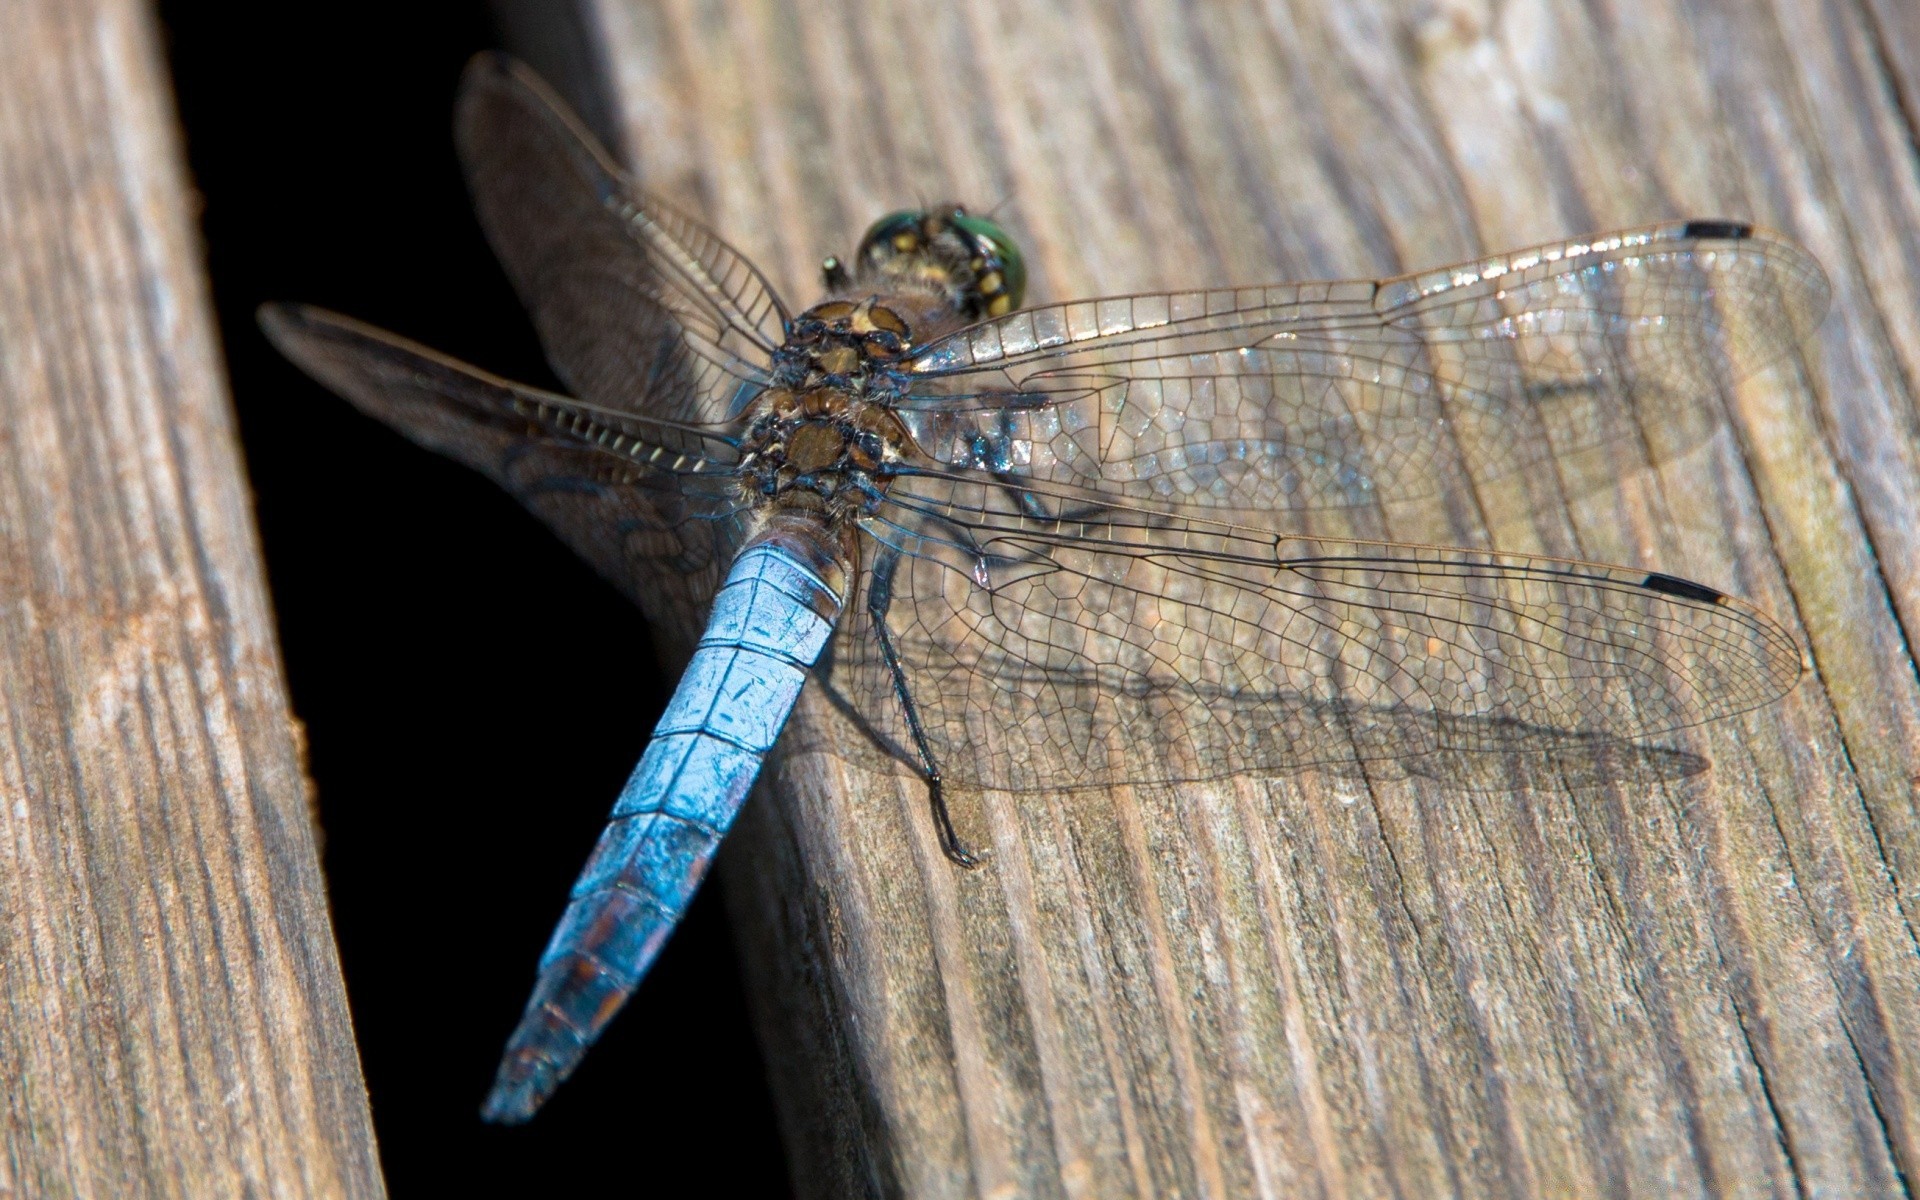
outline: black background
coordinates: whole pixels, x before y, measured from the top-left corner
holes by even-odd
[[[784,1195],[786,1171],[718,893],[705,890],[645,983],[574,1078],[528,1127],[489,1128],[475,1114],[566,892],[669,692],[640,616],[493,485],[359,415],[282,361],[258,334],[252,311],[269,298],[320,303],[385,326],[506,375],[553,387],[530,328],[473,220],[451,148],[450,109],[460,67],[496,37],[482,7],[468,3],[230,5],[174,0],[159,5],[195,182],[204,200],[203,228],[294,707],[308,731],[332,909],[385,1169],[394,1195],[554,1193],[600,1177],[621,1193],[645,1194],[689,1171],[716,1195]]]

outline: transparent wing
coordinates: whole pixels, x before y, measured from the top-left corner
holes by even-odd
[[[759,271],[707,229],[637,188],[539,77],[507,57],[484,53],[473,60],[463,78],[455,114],[456,140],[482,226],[536,325],[550,362],[571,391],[605,408],[693,423],[722,423],[737,415],[765,383],[767,363],[782,339],[788,313]]]
[[[1824,313],[1830,292],[1817,264],[1800,248],[1731,223],[1693,221],[1550,245],[1400,279],[1167,293],[1051,305],[977,324],[919,350],[902,379],[904,417],[922,447],[939,461],[1140,500],[1172,501],[1217,510],[1272,528],[1285,513],[1392,503],[1435,495],[1463,472],[1490,479],[1551,459],[1578,477],[1583,450],[1638,440],[1657,463],[1712,432],[1728,384],[1807,339]]]
[[[1751,607],[1704,586],[1640,570],[1473,550],[1292,537],[1047,487],[1044,503],[1082,516],[1067,522],[1027,516],[997,479],[954,470],[897,479],[882,510],[864,525],[875,567],[868,596],[847,610],[829,679],[896,747],[912,746],[872,629],[873,591],[892,594],[883,614],[937,763],[952,778],[1010,790],[1206,778],[1438,752],[1506,752],[1538,744],[1540,735],[1635,742],[1768,703],[1793,687],[1803,669],[1796,640]],[[1141,750],[1166,746],[1183,757],[1168,763]]]
[[[743,502],[732,472],[737,448],[720,435],[606,410],[500,379],[405,339],[337,314],[302,306],[268,305],[259,312],[263,330],[289,359],[363,411],[391,425],[421,446],[456,459],[492,478],[556,530],[562,538],[670,633],[692,644],[701,614],[727,568],[737,537],[734,518]]]

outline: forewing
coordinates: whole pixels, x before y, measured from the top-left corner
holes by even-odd
[[[261,325],[276,346],[317,380],[417,443],[478,470],[513,494],[674,637],[691,646],[700,614],[728,565],[735,537],[733,517],[741,503],[732,471],[734,446],[718,435],[607,411],[495,377],[402,338],[334,313],[298,306],[267,305],[260,312]]]
[[[1795,246],[1729,223],[1690,221],[1537,248],[1398,279],[1168,293],[1051,305],[977,324],[918,351],[904,384],[906,421],[922,447],[939,461],[1142,500],[1175,501],[1277,529],[1288,513],[1402,502],[1438,494],[1464,472],[1483,479],[1509,475],[1551,458],[1577,478],[1580,452],[1634,440],[1658,462],[1706,437],[1716,427],[1725,388],[1809,337],[1825,310],[1829,291],[1816,263]]]
[[[1083,514],[1080,521],[1049,521],[1020,513],[996,480],[955,474],[897,479],[882,510],[865,525],[877,563],[897,552],[886,622],[937,763],[950,778],[1015,790],[1213,778],[1359,760],[1508,753],[1560,742],[1632,743],[1770,702],[1794,686],[1802,668],[1798,643],[1752,607],[1696,584],[1623,568],[1472,550],[1292,537],[1053,491],[1044,501]],[[829,677],[897,747],[911,745],[864,607],[849,606]]]
[[[679,421],[713,424],[736,416],[765,383],[768,359],[782,340],[787,313],[767,282],[743,257],[701,225],[637,188],[539,77],[504,55],[478,56],[466,70],[456,107],[456,142],[482,226],[533,320],[555,371],[575,393],[603,407]]]

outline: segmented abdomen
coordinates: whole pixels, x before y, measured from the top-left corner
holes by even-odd
[[[511,1037],[482,1115],[491,1121],[525,1121],[567,1076],[640,981],[684,911],[780,732],[836,619],[843,599],[779,543],[761,542],[742,550],[719,594],[700,645],[620,798],[540,963],[538,982],[520,1023]]]

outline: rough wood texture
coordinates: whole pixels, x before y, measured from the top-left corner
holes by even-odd
[[[1172,286],[1399,273],[1559,237],[1682,215],[1750,216],[1806,244],[1832,274],[1837,301],[1814,350],[1730,394],[1728,429],[1687,455],[1594,496],[1486,496],[1491,529],[1461,528],[1457,513],[1397,534],[1657,566],[1743,593],[1804,633],[1814,671],[1785,703],[1685,738],[1715,769],[1685,783],[1463,797],[1403,779],[1359,789],[1311,777],[1093,795],[974,798],[959,815],[993,862],[968,874],[941,860],[914,777],[876,755],[813,690],[725,863],[803,1195],[1019,1196],[1904,1194],[1920,1165],[1920,812],[1915,809],[1920,696],[1904,630],[1920,627],[1919,194],[1914,151],[1911,19],[1891,5],[1810,0],[1265,4],[603,0],[589,7],[630,152],[648,185],[702,213],[805,304],[822,254],[846,249],[876,214],[924,199],[997,204],[1027,247],[1041,298]]]
[[[287,707],[168,92],[148,13],[131,0],[9,5],[0,44],[0,585],[0,1146],[0,1196],[379,1196],[383,1190],[309,822],[298,732]]]

